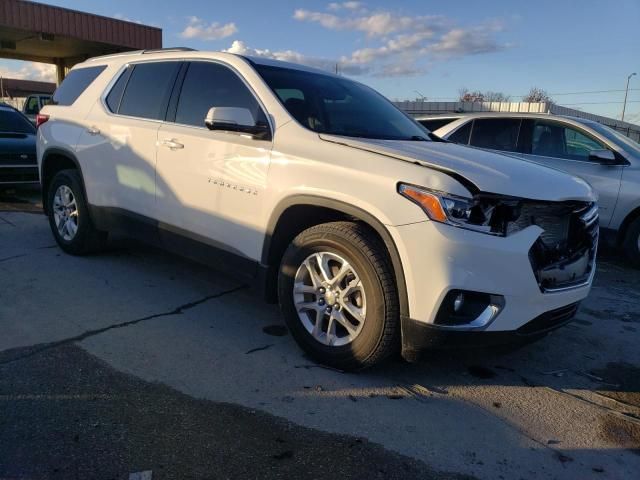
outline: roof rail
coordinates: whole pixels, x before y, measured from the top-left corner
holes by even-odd
[[[182,51],[186,52],[191,51],[197,51],[191,48],[185,47],[175,47],[173,48],[150,49],[144,50],[137,50],[121,52],[99,56],[93,57],[87,60],[88,61],[102,60],[116,57],[137,55],[146,54],[160,53],[167,52],[178,52]]]
[[[192,48],[186,47],[167,47],[169,48],[152,49],[142,50],[141,53],[144,54],[160,53],[169,52],[177,52],[184,51],[186,52],[191,51],[195,51],[197,50]]]

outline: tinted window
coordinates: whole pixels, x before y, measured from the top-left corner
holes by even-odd
[[[530,153],[534,155],[577,160],[588,161],[591,151],[606,149],[606,146],[587,135],[574,128],[557,123],[544,121],[534,121]]]
[[[418,120],[418,122],[432,132],[442,127],[443,126],[453,122],[458,119],[454,118],[447,118],[445,119],[438,119]]]
[[[256,69],[271,89],[278,97],[291,116],[304,127],[319,133],[325,133],[344,136],[396,140],[428,140],[428,132],[420,125],[398,109],[384,97],[365,85],[340,77],[307,71],[262,65],[255,65]]]
[[[460,144],[468,144],[471,132],[472,125],[473,121],[470,121],[464,125],[451,134],[447,139],[452,142]]]
[[[471,137],[471,145],[484,148],[508,151],[515,151],[517,147],[518,136],[521,119],[476,119],[473,124],[473,131]]]
[[[130,69],[128,69],[122,73],[117,81],[113,86],[106,98],[106,102],[108,107],[111,112],[116,113],[118,109],[130,71]]]
[[[135,65],[131,74],[121,101],[118,113],[124,115],[153,119],[164,119],[168,98],[171,92],[177,71],[180,66],[180,62],[155,62]]]
[[[76,100],[107,66],[97,66],[72,70],[54,93],[52,102],[53,104],[67,106],[73,104]]]
[[[0,132],[5,133],[18,133],[35,134],[35,127],[21,114],[11,109],[5,108],[0,108]]]
[[[204,120],[209,109],[213,107],[232,107],[248,109],[256,122],[267,123],[266,118],[256,99],[238,76],[227,67],[211,62],[194,62],[189,65],[183,84],[176,112],[175,123],[204,127]]]

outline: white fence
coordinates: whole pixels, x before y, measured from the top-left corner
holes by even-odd
[[[538,103],[520,102],[438,102],[416,101],[394,102],[397,106],[411,115],[415,116],[419,115],[455,113],[488,112],[533,113],[548,113],[589,119],[608,126],[640,143],[640,126],[611,118],[584,112],[566,107],[559,106],[552,103],[542,102]]]

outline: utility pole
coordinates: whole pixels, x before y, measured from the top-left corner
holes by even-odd
[[[625,94],[621,119],[621,121],[624,121],[626,107],[628,94],[629,88],[630,78],[638,74],[635,72],[628,75],[627,80]]]

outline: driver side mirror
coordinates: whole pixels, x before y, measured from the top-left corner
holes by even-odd
[[[270,139],[270,130],[268,124],[255,121],[250,109],[231,107],[211,107],[205,118],[204,123],[209,130],[213,130],[244,133],[251,135],[257,138],[265,140]]]
[[[612,151],[605,149],[599,150],[594,150],[590,152],[589,157],[589,161],[599,163],[605,165],[617,165],[618,161],[615,155]]]

